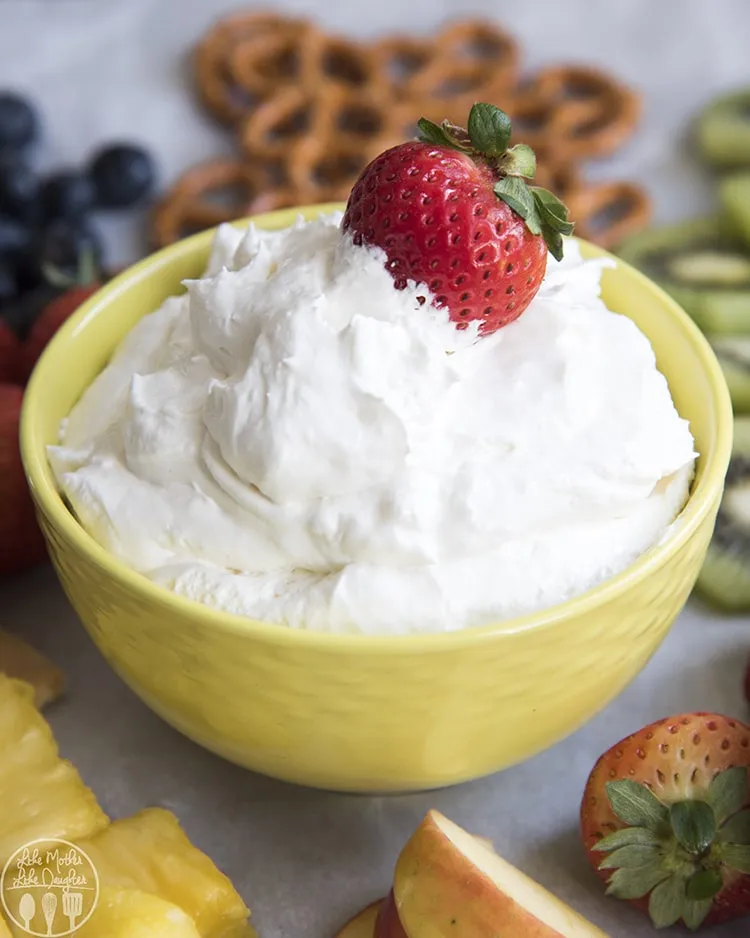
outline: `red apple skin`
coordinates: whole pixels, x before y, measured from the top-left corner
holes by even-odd
[[[374,938],[408,938],[397,912],[393,891],[392,889],[387,897],[381,903],[374,931]]]
[[[365,908],[353,918],[337,933],[336,938],[374,938],[375,925],[378,914],[383,903],[383,899],[371,904]]]
[[[404,932],[408,938],[486,938],[497,935],[518,938],[608,938],[603,932],[499,857],[478,844],[475,839],[432,810],[408,842],[397,862],[393,885],[394,904]],[[484,869],[474,863],[458,844],[482,851]],[[525,896],[529,906],[522,904],[521,895]],[[546,924],[545,919],[555,921],[557,925]],[[451,831],[452,840],[445,831]]]

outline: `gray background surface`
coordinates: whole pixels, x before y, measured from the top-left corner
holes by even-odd
[[[76,763],[109,812],[118,817],[155,803],[176,811],[190,835],[231,875],[253,910],[262,938],[327,938],[351,913],[386,890],[397,851],[429,806],[435,806],[463,825],[490,836],[504,855],[570,902],[615,938],[644,938],[655,933],[638,913],[605,898],[582,858],[576,831],[578,803],[590,767],[601,752],[624,735],[655,718],[685,710],[716,710],[748,718],[740,687],[744,663],[750,648],[750,619],[717,619],[692,602],[662,648],[629,690],[585,728],[534,760],[495,777],[442,792],[385,799],[341,796],[294,788],[252,775],[208,755],[161,723],[111,674],[85,636],[49,570],[41,570],[0,588],[1,621],[25,633],[69,671],[69,697],[49,713],[64,754]],[[317,4],[300,1],[281,4],[287,9],[312,14],[330,28],[363,38],[398,29],[428,34],[446,17],[469,12],[496,16],[522,40],[528,69],[549,62],[585,61],[604,65],[646,95],[645,115],[637,138],[613,160],[590,169],[593,176],[638,176],[653,189],[658,219],[682,218],[711,206],[710,182],[691,158],[685,132],[689,115],[717,91],[750,82],[750,5],[747,0],[524,0],[485,0],[465,7],[459,0],[381,0],[377,3],[333,0]],[[14,85],[36,96],[47,124],[42,166],[82,160],[93,145],[110,137],[139,137],[157,152],[166,182],[195,160],[230,150],[230,141],[196,107],[187,85],[186,50],[215,15],[238,4],[203,0],[0,0],[0,87]],[[144,219],[105,222],[112,260],[127,261],[139,254]],[[740,938],[750,932],[749,920],[707,932],[719,938]]]

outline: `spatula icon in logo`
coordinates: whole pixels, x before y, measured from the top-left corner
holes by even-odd
[[[79,892],[65,892],[63,895],[63,913],[68,917],[71,931],[75,928],[76,920],[82,915],[83,907],[83,894]]]
[[[42,898],[42,909],[47,927],[47,936],[52,936],[53,932],[53,926],[58,903],[57,895],[51,892],[46,892]]]
[[[20,898],[19,909],[19,913],[24,923],[24,931],[31,932],[30,924],[36,913],[36,906],[35,901],[31,893],[26,893]]]

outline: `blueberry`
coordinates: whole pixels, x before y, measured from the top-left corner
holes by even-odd
[[[75,222],[65,219],[58,219],[50,224],[43,233],[38,255],[38,261],[41,271],[51,268],[70,278],[77,278],[88,255],[88,261],[93,263],[97,271],[102,269],[103,248],[100,236],[89,222],[81,220]]]
[[[0,257],[15,263],[17,259],[28,252],[31,248],[33,239],[30,229],[19,220],[0,213]]]
[[[19,155],[7,152],[0,155],[0,212],[21,219],[32,219],[38,204],[39,184],[38,176],[28,164]]]
[[[98,205],[104,208],[117,209],[132,207],[150,194],[154,188],[156,173],[153,157],[144,149],[135,145],[123,144],[112,144],[98,151],[94,156],[90,165],[90,174],[95,186]]]
[[[0,150],[5,149],[17,151],[27,146],[35,140],[38,134],[38,119],[35,111],[29,102],[20,96],[10,92],[0,92]]]
[[[13,269],[9,261],[0,257],[0,311],[17,295],[17,284]]]
[[[64,170],[50,176],[43,182],[41,192],[41,200],[45,217],[49,220],[65,219],[71,221],[77,221],[85,217],[94,205],[95,199],[95,192],[93,184],[89,177],[73,170]]]

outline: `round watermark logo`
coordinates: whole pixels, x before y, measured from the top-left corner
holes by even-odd
[[[13,924],[29,935],[56,938],[72,934],[90,918],[96,906],[99,895],[99,879],[93,863],[89,857],[80,847],[62,839],[39,839],[28,843],[17,849],[4,866],[0,880],[0,896],[5,912]]]

